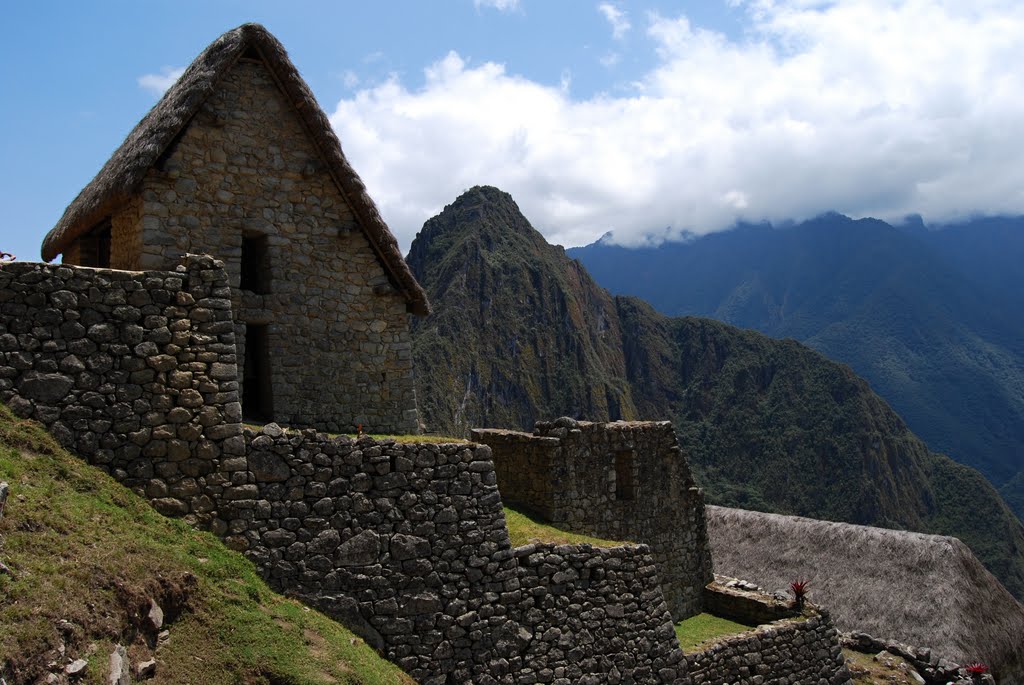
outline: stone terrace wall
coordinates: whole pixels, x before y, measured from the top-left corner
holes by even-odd
[[[703,605],[703,585],[713,580],[702,493],[696,486],[678,446],[672,426],[667,422],[628,422],[592,423],[563,418],[551,423],[538,422],[534,435],[510,431],[483,429],[473,431],[472,438],[493,448],[502,494],[510,501],[524,505],[563,529],[612,539],[642,541],[650,546],[656,560],[664,594],[674,618],[679,619],[699,613]],[[629,474],[617,473],[617,455],[624,455]],[[632,487],[624,498],[619,477],[632,481]]]
[[[653,560],[646,547],[605,550],[571,546],[511,548],[489,448],[468,443],[412,444],[328,436],[311,431],[285,432],[272,423],[257,433],[247,428],[248,465],[238,464],[217,525],[232,546],[245,550],[277,588],[301,595],[308,602],[344,621],[423,683],[635,682],[640,683],[684,682],[685,667],[656,578]]]
[[[31,263],[0,264],[0,399],[20,416],[44,423],[62,444],[151,499],[158,510],[204,522],[212,517],[225,480],[220,473],[221,460],[244,455],[237,390],[234,338],[224,265],[208,257],[188,255],[175,272],[131,272]]]
[[[586,546],[527,545],[513,550],[519,562],[518,576],[523,593],[518,604],[511,607],[510,615],[523,627],[534,636],[520,657],[517,683],[547,683],[597,685],[635,682],[690,683],[685,661],[679,646],[668,610],[658,591],[658,578],[652,557],[645,546],[597,549]]]
[[[838,642],[838,635],[828,614],[823,611],[807,617],[786,619],[762,626],[753,631],[718,643],[704,651],[686,655],[690,676],[695,684],[763,685],[797,683],[814,683],[822,685],[850,685],[852,681]]]
[[[734,590],[712,582],[705,590],[707,609],[715,615],[749,625],[763,623],[754,631],[721,641],[703,651],[685,655],[693,683],[752,685],[767,685],[773,683],[817,683],[821,685],[849,685],[852,681],[843,656],[838,633],[826,610],[808,604],[801,614],[781,600],[764,593]]]

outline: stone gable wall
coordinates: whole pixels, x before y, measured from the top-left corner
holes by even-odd
[[[235,374],[235,348],[228,287],[223,265],[208,257],[188,255],[177,271],[130,272],[29,263],[0,264],[0,399],[19,416],[40,421],[64,445],[148,497],[163,514],[190,515],[199,523],[211,519],[222,489],[221,460],[245,455]]]
[[[522,503],[560,528],[610,539],[638,541],[649,545],[656,560],[668,606],[676,620],[701,612],[703,604],[703,587],[712,577],[702,493],[696,486],[678,446],[672,426],[667,422],[628,422],[594,423],[560,419],[552,423],[538,422],[534,435],[510,431],[483,429],[473,431],[473,439],[493,447],[498,480],[504,496],[511,502]],[[615,455],[624,453],[633,487],[630,498],[621,499]]]
[[[112,216],[112,267],[120,269],[170,269],[186,252],[211,254],[225,262],[232,294],[239,359],[245,359],[246,325],[267,325],[274,420],[291,425],[310,426],[334,432],[355,431],[358,424],[375,433],[414,433],[418,430],[411,349],[405,299],[395,288],[297,116],[262,62],[242,58],[229,72],[158,165],[147,173],[140,193]],[[265,270],[269,293],[240,290],[243,236],[265,236],[269,256]],[[240,397],[245,397],[239,365]],[[73,248],[64,254],[73,263]]]

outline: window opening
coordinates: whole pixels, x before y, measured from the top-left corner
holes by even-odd
[[[251,291],[257,294],[265,294],[270,292],[270,278],[268,240],[266,235],[243,235],[242,242],[240,288]]]
[[[96,256],[97,266],[101,268],[110,268],[111,264],[111,250],[112,246],[111,233],[111,224],[107,223],[96,233]]]
[[[110,268],[111,260],[111,224],[108,218],[96,226],[88,233],[79,239],[79,264],[83,266],[103,268]]]
[[[242,405],[244,417],[258,422],[271,421],[273,416],[270,356],[267,325],[246,324],[243,369],[243,392]]]
[[[620,451],[615,454],[615,467],[616,499],[621,500],[633,500],[635,497],[635,491],[633,475],[633,464],[634,462],[633,453],[629,451]]]

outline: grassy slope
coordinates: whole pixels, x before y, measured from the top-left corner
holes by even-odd
[[[36,681],[52,658],[62,666],[73,658],[89,659],[88,683],[105,683],[109,653],[115,643],[127,644],[136,663],[151,658],[154,635],[140,626],[150,598],[156,599],[167,615],[169,638],[156,652],[158,666],[154,683],[257,683],[298,685],[328,683],[412,683],[411,679],[338,624],[269,590],[249,561],[226,548],[213,536],[195,531],[182,522],[161,517],[142,500],[105,475],[64,451],[37,425],[17,419],[0,404],[0,480],[9,481],[12,492],[0,524],[0,560],[14,571],[15,577],[0,573],[0,673],[10,684]],[[64,641],[68,654],[62,660],[54,650]],[[69,621],[62,638],[57,622]]]
[[[735,636],[751,629],[749,626],[705,613],[701,613],[686,619],[675,624],[675,631],[681,647],[685,654],[704,650],[696,648],[704,643],[723,637]],[[705,649],[710,645],[705,645]]]
[[[516,547],[535,542],[558,544],[587,544],[597,547],[613,547],[632,543],[626,542],[612,541],[580,534],[571,533],[557,529],[525,514],[506,507],[504,511],[512,545]]]

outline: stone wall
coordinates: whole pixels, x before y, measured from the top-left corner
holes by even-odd
[[[704,585],[712,580],[711,563],[705,524],[703,494],[696,486],[676,440],[674,430],[669,422],[630,422],[592,423],[563,418],[552,423],[538,422],[534,435],[510,431],[482,429],[472,431],[473,440],[492,446],[498,479],[504,498],[532,511],[562,529],[618,540],[630,540],[649,544],[654,555],[670,611],[677,620],[702,611]]]
[[[798,612],[793,608],[792,603],[764,593],[735,589],[727,587],[716,580],[705,587],[704,592],[705,609],[710,613],[747,625],[758,625],[792,617]]]
[[[222,460],[245,456],[236,383],[234,338],[226,276],[221,264],[208,257],[188,255],[176,271],[139,273],[28,263],[0,264],[0,399],[19,416],[40,421],[64,445],[146,496],[165,514],[192,515],[199,523],[211,518],[223,487]]]
[[[342,620],[423,683],[635,682],[648,683],[685,682],[685,666],[658,583],[653,559],[646,546],[609,549],[574,546],[533,545],[512,549],[489,448],[471,443],[428,444],[331,437],[311,431],[283,431],[273,423],[256,432],[245,428],[248,458],[230,478],[240,484],[225,491],[217,527],[231,546],[242,550],[261,567],[273,586],[300,595],[309,603]]]
[[[766,685],[796,683],[814,683],[824,685],[850,685],[852,681],[838,642],[838,635],[827,612],[821,611],[808,616],[786,619],[757,627],[754,631],[721,641],[703,651],[686,655],[690,675],[694,684]]]
[[[171,269],[183,253],[207,253],[225,261],[232,294],[238,348],[240,393],[246,414],[297,426],[310,426],[334,432],[354,432],[358,423],[373,433],[416,433],[418,428],[406,300],[394,286],[295,112],[261,61],[242,58],[229,72],[157,166],[148,171],[139,194],[112,215],[111,267],[122,269]],[[242,385],[248,327],[265,326],[269,392],[258,404]],[[263,242],[267,255],[258,263],[259,287],[242,283],[244,240]],[[64,253],[65,262],[76,263],[77,245]]]
[[[715,615],[748,625],[758,625],[753,631],[718,641],[701,651],[687,654],[688,669],[694,683],[752,685],[768,685],[774,683],[813,683],[833,685],[849,685],[852,681],[843,656],[838,634],[828,612],[809,603],[800,611],[776,597],[761,592],[734,590],[716,582],[708,585],[705,591],[707,610]]]

